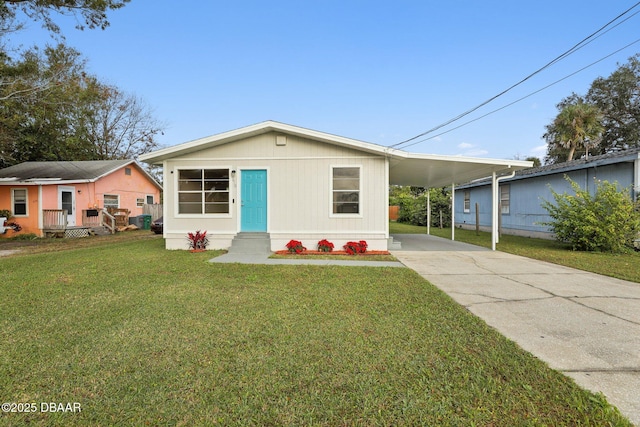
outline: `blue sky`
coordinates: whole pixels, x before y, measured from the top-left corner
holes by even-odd
[[[109,15],[111,26],[106,30],[74,31],[72,20],[61,21],[67,44],[79,50],[88,61],[88,69],[102,79],[144,99],[158,119],[168,124],[159,143],[169,146],[267,120],[277,121],[386,146],[411,138],[446,121],[492,97],[529,75],[634,5],[637,1],[587,2],[576,0],[522,2],[489,0],[482,2],[467,0],[455,2],[417,0],[381,1],[368,0],[273,1],[136,0]],[[406,148],[413,152],[498,158],[544,157],[543,128],[558,114],[555,105],[573,92],[585,94],[594,78],[609,76],[619,65],[640,50],[640,42],[567,79],[512,106],[443,135]],[[598,60],[640,38],[640,13],[456,124],[472,120],[527,95]],[[13,37],[26,46],[53,42],[34,22],[29,29]]]

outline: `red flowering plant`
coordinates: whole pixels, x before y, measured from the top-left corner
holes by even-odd
[[[287,249],[292,253],[296,253],[299,254],[307,250],[307,248],[302,245],[302,242],[295,240],[290,240],[286,245]]]
[[[22,227],[16,222],[11,222],[7,221],[12,217],[11,211],[7,210],[0,210],[0,219],[3,223],[0,223],[0,229],[4,232],[9,229],[13,230],[14,232],[18,232],[22,230]]]
[[[199,230],[194,233],[189,232],[187,236],[189,241],[189,249],[196,250],[204,250],[208,244],[207,231],[202,232]]]
[[[366,241],[360,241],[358,242],[347,242],[343,247],[346,252],[350,255],[359,254],[365,253],[367,249],[368,245],[367,245]]]
[[[329,252],[333,251],[334,247],[334,244],[326,239],[322,239],[324,240],[319,241],[317,245],[318,247],[318,251],[323,252]]]

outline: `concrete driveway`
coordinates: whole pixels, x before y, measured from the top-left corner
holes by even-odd
[[[640,426],[640,284],[616,279],[565,267],[426,235],[398,235],[392,237],[402,243],[402,250],[392,252],[403,264],[417,272],[485,322],[555,369],[574,379],[580,386],[594,392],[600,392],[636,425]]]

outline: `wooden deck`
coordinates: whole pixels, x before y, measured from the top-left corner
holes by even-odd
[[[87,209],[82,211],[82,226],[68,226],[68,214],[66,210],[60,209],[43,209],[42,213],[43,217],[43,233],[45,237],[64,237],[68,238],[85,237],[90,235],[93,228],[106,227],[112,235],[115,233],[118,226],[118,218],[122,223],[124,215],[122,214],[117,217],[104,210],[96,209]],[[125,218],[128,223],[128,210]]]

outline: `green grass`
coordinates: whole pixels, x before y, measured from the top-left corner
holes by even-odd
[[[573,251],[570,246],[553,240],[530,238],[503,234],[500,238],[496,249],[505,252],[554,263],[583,270],[640,283],[640,251],[626,254],[619,254]],[[455,240],[489,248],[491,247],[491,235],[487,231],[476,234],[475,230],[455,229]],[[390,234],[425,234],[427,228],[392,222],[390,226]],[[442,229],[431,227],[431,235],[451,239],[451,228]]]
[[[621,425],[631,425],[599,395],[582,390],[575,383],[517,347],[409,269],[347,267],[277,266],[211,264],[206,261],[215,254],[164,250],[161,238],[87,244],[79,249],[57,248],[55,252],[17,255],[0,259],[3,297],[0,301],[0,395],[3,402],[80,402],[82,413],[0,414],[0,425],[72,426],[95,425],[327,425],[385,426],[392,425]]]

